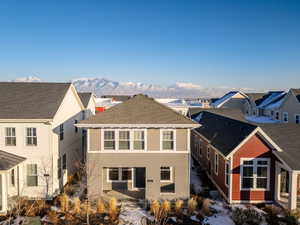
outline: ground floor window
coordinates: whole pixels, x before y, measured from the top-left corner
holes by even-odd
[[[300,124],[300,115],[296,115],[295,118],[295,120],[296,124]]]
[[[37,168],[37,164],[28,164],[27,167],[27,186],[38,186],[38,177]]]
[[[241,177],[242,189],[268,189],[269,183],[269,176],[270,160],[268,159],[242,159],[241,170]]]
[[[172,168],[170,167],[160,167],[160,181],[163,182],[171,182],[172,180]]]
[[[15,184],[15,169],[12,169],[11,172],[11,177],[10,175],[11,179],[11,186],[13,186],[14,188]]]
[[[111,182],[118,182],[131,181],[132,179],[132,168],[108,168],[108,181]]]

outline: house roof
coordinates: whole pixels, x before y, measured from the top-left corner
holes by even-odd
[[[182,115],[176,112],[168,107],[164,105],[159,103],[152,98],[140,94],[135,96],[128,100],[124,102],[112,107],[101,113],[95,115],[86,120],[80,122],[80,124],[186,124],[184,125],[192,124],[196,125],[197,123]]]
[[[297,124],[262,124],[264,125],[260,125],[260,126],[269,137],[284,151],[276,153],[294,170],[300,170],[300,165],[299,161],[300,157],[300,126]]]
[[[72,83],[55,83],[21,82],[0,82],[0,119],[53,119],[65,95],[71,84]]]
[[[78,94],[85,108],[87,107],[90,100],[93,95],[91,92],[79,92]]]
[[[298,100],[300,104],[300,89],[291,89],[291,90],[294,94]]]
[[[195,119],[201,112],[205,111],[213,113],[219,115],[224,116],[229,118],[238,120],[242,121],[247,122],[243,113],[240,109],[232,108],[219,108],[207,109],[203,108],[199,109],[200,108],[192,109],[192,107],[189,111],[191,118],[191,119]]]
[[[132,98],[132,96],[126,95],[104,95],[100,97],[105,98],[111,98],[115,101],[119,101],[123,102],[131,98]]]
[[[258,105],[258,104],[261,100],[263,97],[264,95],[265,97],[266,93],[245,93],[251,100],[255,102],[256,105]]]
[[[8,170],[12,168],[25,160],[26,160],[26,158],[15,155],[7,152],[3,151],[0,150],[0,171],[3,170]]]
[[[233,119],[229,118],[225,116],[207,111],[203,111],[202,113],[198,115],[198,121],[201,125],[201,127],[194,129],[209,141],[211,145],[220,151],[225,157],[232,151],[248,136],[258,127],[252,124]]]
[[[240,92],[237,91],[233,91],[226,93],[226,94],[217,100],[212,103],[213,106],[216,107],[223,105],[223,104],[231,98],[238,93]]]

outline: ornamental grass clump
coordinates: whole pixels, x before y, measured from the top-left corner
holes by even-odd
[[[74,197],[74,202],[73,213],[77,215],[79,215],[81,212],[81,202],[79,198],[77,196],[75,199]]]
[[[184,204],[183,200],[177,200],[175,203],[175,213],[178,215],[182,214],[183,208],[183,204]]]
[[[97,203],[97,213],[100,214],[100,215],[105,213],[105,205],[102,199],[99,199]]]
[[[163,211],[166,215],[171,211],[171,205],[170,201],[166,200],[164,200],[161,206]]]
[[[64,194],[62,194],[59,199],[60,204],[61,208],[62,211],[65,212],[69,211],[69,199],[68,195]]]
[[[150,208],[151,212],[154,216],[157,215],[160,209],[160,205],[159,201],[155,200],[153,201],[152,202]]]
[[[112,197],[109,202],[109,216],[112,221],[116,221],[118,217],[118,208],[117,203],[118,205],[117,199],[114,197]]]
[[[197,207],[197,201],[195,199],[191,198],[190,200],[189,198],[188,205],[188,212],[189,214],[193,214]]]

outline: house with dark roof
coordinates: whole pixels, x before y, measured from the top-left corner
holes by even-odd
[[[225,94],[225,95],[218,99],[212,102],[211,105],[212,108],[227,108],[244,109],[244,105],[247,99],[247,97],[243,92],[237,91],[232,91]]]
[[[49,198],[60,192],[67,180],[67,176],[76,171],[76,161],[82,160],[82,132],[74,125],[83,119],[83,112],[85,108],[72,83],[52,83],[0,82],[0,148],[3,152],[0,153],[0,172],[7,171],[1,175],[0,195],[11,197],[18,195],[30,198],[44,199]],[[3,211],[6,211],[5,196],[1,201]],[[17,163],[22,160],[22,165]],[[18,165],[18,169],[14,168]]]
[[[128,100],[93,116],[81,122],[75,126],[82,128],[87,129],[88,142],[87,153],[87,173],[88,193],[89,199],[93,200],[100,197],[115,196],[129,198],[134,198],[151,200],[158,199],[176,199],[181,198],[185,199],[189,198],[190,190],[189,170],[190,166],[190,133],[191,129],[201,126],[199,124],[151,98],[144,95],[136,95]]]
[[[293,124],[257,124],[251,123],[232,117],[220,112],[212,112],[207,110],[199,113],[194,118],[201,126],[191,131],[191,150],[193,158],[197,161],[220,192],[229,203],[267,203],[276,202],[290,209],[295,209],[300,206],[300,166],[299,162],[300,156],[300,126]]]
[[[95,115],[96,107],[96,97],[93,93],[89,92],[79,92],[78,94],[84,107],[85,107],[85,113],[84,118],[88,118],[93,115]]]

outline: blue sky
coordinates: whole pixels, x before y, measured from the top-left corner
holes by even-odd
[[[73,78],[84,77],[105,77],[113,80],[142,82],[166,85],[179,81],[198,83],[203,86],[216,87],[220,86],[262,88],[277,88],[300,87],[300,1],[242,0],[203,0],[134,0],[79,1],[75,0],[63,1],[24,1],[2,0],[0,4],[0,80],[8,80],[20,77],[33,75],[49,81],[67,81]]]

